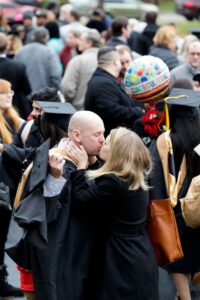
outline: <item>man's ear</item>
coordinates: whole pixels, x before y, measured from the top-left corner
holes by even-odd
[[[117,59],[113,58],[113,65],[116,66],[117,66]]]
[[[121,31],[121,35],[122,35],[127,32],[127,27],[122,27]]]
[[[74,142],[80,145],[81,143],[80,134],[79,130],[73,129],[71,133],[73,138]]]

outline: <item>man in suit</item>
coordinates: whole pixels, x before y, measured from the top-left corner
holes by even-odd
[[[15,94],[14,93],[13,101],[13,105],[18,109],[20,114],[22,118],[27,118],[31,110],[31,108],[27,99],[27,96],[31,93],[31,89],[29,81],[26,72],[25,66],[21,63],[7,58],[5,53],[7,44],[7,38],[5,34],[4,33],[0,33],[0,78],[7,80],[11,82],[12,88]]]
[[[134,125],[135,121],[143,115],[143,109],[136,106],[126,93],[123,84],[118,81],[118,77],[121,70],[121,63],[119,54],[114,47],[105,46],[100,48],[98,54],[98,67],[92,77],[88,84],[88,88],[85,99],[85,109],[92,111],[99,115],[102,119],[105,125],[106,133],[104,134],[108,135],[111,129],[115,128],[119,126],[123,126],[135,130]]]
[[[113,20],[112,24],[111,29],[112,27],[112,36],[105,45],[114,47],[118,45],[127,45],[128,47],[128,40],[131,34],[131,26],[129,23],[127,18],[125,17],[117,17]]]

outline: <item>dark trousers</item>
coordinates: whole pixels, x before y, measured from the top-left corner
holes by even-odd
[[[11,210],[8,210],[0,208],[0,265],[3,265],[4,263],[4,251],[5,245],[7,238],[9,228],[12,212]]]

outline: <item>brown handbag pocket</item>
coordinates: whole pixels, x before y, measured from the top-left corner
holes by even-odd
[[[147,222],[147,230],[154,249],[156,258],[159,266],[162,266],[171,263],[180,259],[183,257],[183,253],[182,249],[178,230],[175,217],[171,203],[170,199],[165,199],[161,200],[151,200],[149,206]]]

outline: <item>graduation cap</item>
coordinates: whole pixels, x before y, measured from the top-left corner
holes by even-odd
[[[172,118],[180,117],[189,119],[193,119],[194,118],[199,114],[200,110],[200,92],[192,90],[177,88],[173,88],[170,92],[168,98],[167,96],[164,100],[165,104],[166,118],[166,127],[168,127],[167,124],[167,118],[169,118],[169,114]]]
[[[168,97],[166,98],[165,99],[167,103],[171,105],[175,105],[184,106],[190,108],[199,108],[200,106],[200,93],[199,91],[189,90],[190,89],[173,88],[170,92]]]
[[[70,118],[72,114],[76,112],[76,109],[69,103],[56,102],[36,101],[37,104],[41,107],[43,111],[42,118],[43,119],[47,120],[49,122],[57,125],[63,129],[66,130],[68,126],[69,118]]]

